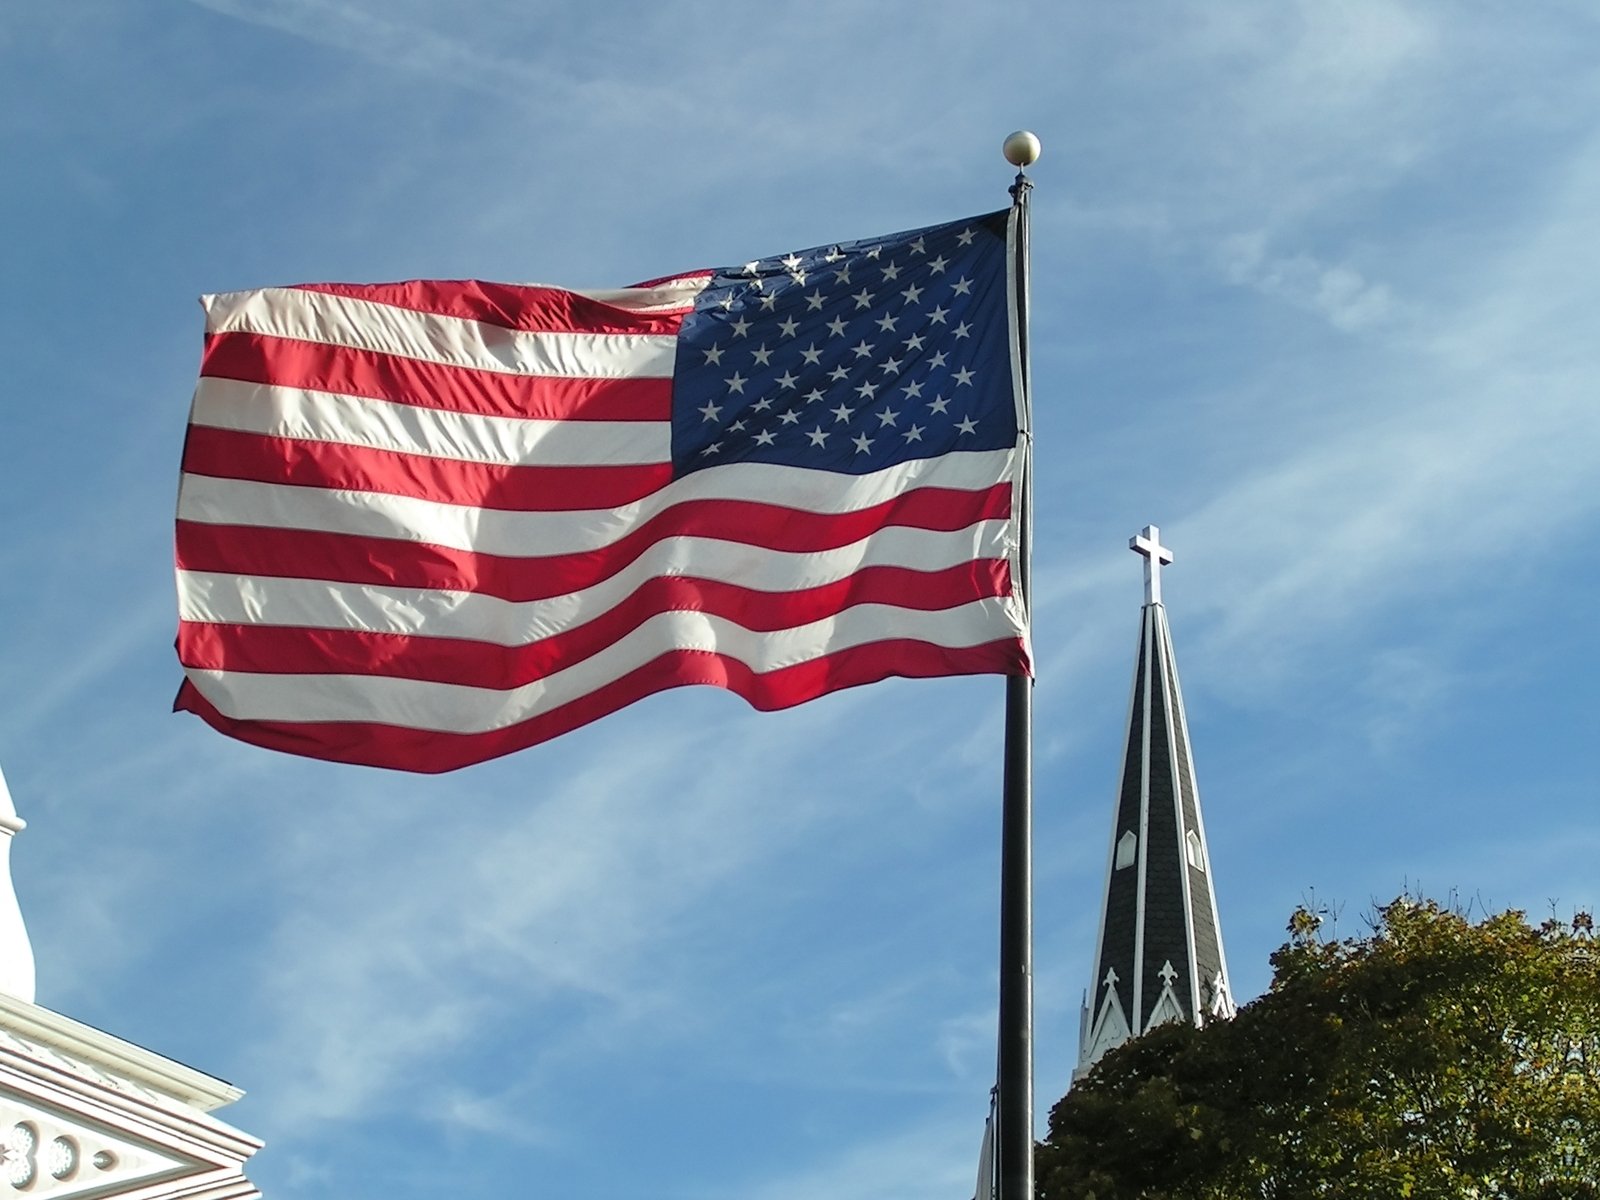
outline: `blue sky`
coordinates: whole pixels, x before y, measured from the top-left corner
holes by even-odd
[[[1001,680],[892,682],[769,715],[709,689],[668,693],[530,752],[448,776],[414,778],[298,760],[233,743],[168,708],[177,685],[170,543],[178,455],[199,356],[199,293],[298,281],[469,277],[603,287],[1003,208],[1002,137],[1024,125],[1044,139],[1035,195],[1038,1109],[1041,1121],[1071,1075],[1103,877],[1142,585],[1127,538],[1152,521],[1178,556],[1163,586],[1185,686],[1230,965],[1241,998],[1262,991],[1290,909],[1307,897],[1341,907],[1340,932],[1404,887],[1541,916],[1597,901],[1595,828],[1600,419],[1600,20],[1589,3],[1063,3],[559,4],[512,0],[60,0],[0,10],[0,355],[6,367],[0,463],[0,759],[23,817],[14,873],[39,958],[39,1002],[235,1082],[250,1094],[222,1115],[270,1142],[250,1171],[267,1195],[347,1200],[530,1195],[860,1200],[968,1196],[992,1076]]]

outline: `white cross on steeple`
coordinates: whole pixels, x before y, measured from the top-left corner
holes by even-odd
[[[1160,544],[1158,526],[1147,525],[1140,534],[1130,539],[1129,547],[1145,557],[1145,604],[1161,604],[1160,583],[1160,568],[1173,562],[1173,553]]]

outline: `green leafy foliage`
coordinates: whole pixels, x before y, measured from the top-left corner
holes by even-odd
[[[1403,897],[1376,911],[1370,937],[1323,941],[1316,916],[1302,909],[1290,921],[1291,941],[1273,956],[1274,983],[1231,1021],[1162,1026],[1110,1053],[1055,1106],[1037,1162],[1040,1200],[1362,1200],[1483,1198],[1533,1200],[1600,1200],[1600,951],[1587,916],[1533,927],[1514,910],[1475,923],[1437,904]]]

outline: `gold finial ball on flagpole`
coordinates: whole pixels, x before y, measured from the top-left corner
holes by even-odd
[[[1039,138],[1029,130],[1018,130],[1007,136],[1003,144],[1003,152],[1007,161],[1020,169],[1032,165],[1041,155],[1041,144]]]

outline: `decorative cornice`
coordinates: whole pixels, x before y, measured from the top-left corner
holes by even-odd
[[[7,997],[0,997],[0,1187],[46,1200],[107,1200],[114,1195],[140,1200],[257,1200],[259,1193],[243,1173],[244,1164],[263,1144],[207,1112],[241,1095],[237,1088],[60,1015]]]
[[[8,872],[12,836],[23,827],[0,776],[0,1190],[50,1200],[259,1200],[260,1193],[242,1172],[244,1164],[263,1143],[209,1115],[213,1111],[244,1095],[232,1085],[33,1003],[33,956]]]
[[[50,1010],[0,993],[0,1029],[26,1044],[41,1047],[62,1060],[61,1064],[71,1071],[74,1062],[95,1072],[126,1080],[178,1104],[206,1113],[240,1099],[245,1093],[230,1084]]]

